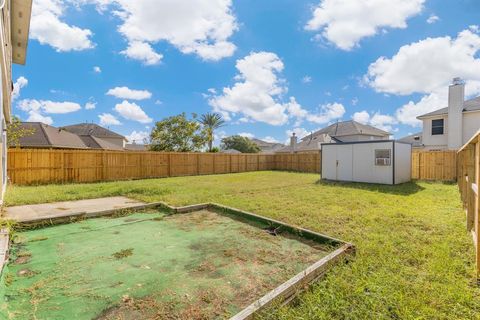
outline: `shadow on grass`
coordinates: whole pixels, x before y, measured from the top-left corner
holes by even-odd
[[[405,196],[417,193],[425,189],[425,188],[421,186],[415,181],[410,182],[396,185],[389,185],[375,184],[352,182],[344,182],[324,180],[319,179],[315,184],[330,187],[339,187],[350,188],[360,190],[364,190],[377,192],[398,195],[403,195]]]

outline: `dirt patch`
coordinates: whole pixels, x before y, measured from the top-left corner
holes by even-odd
[[[133,248],[129,248],[127,249],[123,249],[119,251],[112,254],[113,257],[118,260],[128,257],[132,255],[133,255]]]
[[[25,264],[29,262],[31,257],[32,256],[19,256],[15,259],[14,264]]]
[[[101,314],[94,318],[96,320],[115,320],[119,319],[126,320],[135,320],[139,319],[154,320],[181,320],[185,319],[194,320],[204,320],[216,318],[223,318],[227,315],[226,310],[228,306],[227,301],[211,290],[200,290],[193,296],[188,295],[167,301],[159,301],[154,298],[149,296],[137,299],[126,295],[122,297],[122,301],[116,305],[106,309]]]
[[[17,274],[18,276],[23,277],[30,278],[38,274],[38,272],[33,271],[29,269],[22,269],[17,272]]]

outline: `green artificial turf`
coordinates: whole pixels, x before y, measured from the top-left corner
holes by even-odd
[[[326,234],[355,244],[358,250],[355,259],[347,264],[334,267],[312,290],[300,296],[299,303],[285,307],[269,317],[273,319],[473,319],[480,318],[480,290],[476,283],[472,240],[465,227],[465,216],[456,186],[452,184],[417,182],[396,186],[319,182],[319,175],[281,172],[254,172],[240,174],[188,177],[90,184],[55,185],[34,187],[9,187],[6,200],[7,205],[48,202],[119,195],[124,195],[144,201],[155,201],[162,200],[173,205],[184,205],[211,201],[242,209]]]
[[[16,233],[12,250],[12,261],[5,272],[4,285],[0,287],[0,295],[4,298],[0,305],[0,317],[8,319],[221,319],[232,316],[268,292],[328,254],[332,248],[291,236],[273,236],[261,229],[228,216],[203,210],[186,214],[166,215],[162,212],[138,213],[116,218],[101,218]]]

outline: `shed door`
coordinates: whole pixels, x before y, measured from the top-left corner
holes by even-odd
[[[322,147],[322,179],[332,180],[336,180],[337,178],[337,157],[336,146],[332,146],[328,145]]]
[[[338,145],[336,147],[337,153],[336,157],[337,161],[336,180],[345,181],[353,181],[353,145]]]

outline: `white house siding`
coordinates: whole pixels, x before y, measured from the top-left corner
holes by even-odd
[[[425,146],[426,150],[437,149],[446,149],[448,144],[448,134],[447,136],[448,128],[448,121],[447,116],[439,116],[435,117],[430,117],[426,119],[423,119],[423,132],[422,141]],[[432,127],[432,121],[438,119],[444,119],[444,135],[431,135]]]
[[[480,130],[480,111],[478,112],[467,112],[463,114],[463,144],[467,143],[472,137],[475,134]]]
[[[379,142],[349,143],[341,144],[328,144],[323,146],[322,157],[322,179],[344,181],[352,181],[369,183],[390,184],[398,184],[410,181],[411,171],[411,145],[403,143],[395,143],[395,152],[393,141]],[[390,165],[376,165],[375,160],[375,150],[389,150],[391,159]],[[395,182],[394,179],[394,171],[395,173]]]
[[[392,184],[393,182],[393,165],[387,166],[375,166],[375,150],[380,149],[386,149],[391,150],[391,156],[393,151],[392,149],[393,143],[389,141],[384,143],[370,143],[353,144],[354,151],[353,168],[354,176],[353,181],[365,182],[369,183]]]
[[[402,143],[395,142],[395,156],[394,160],[395,166],[395,184],[405,183],[411,180],[411,152],[412,148],[410,144]]]

